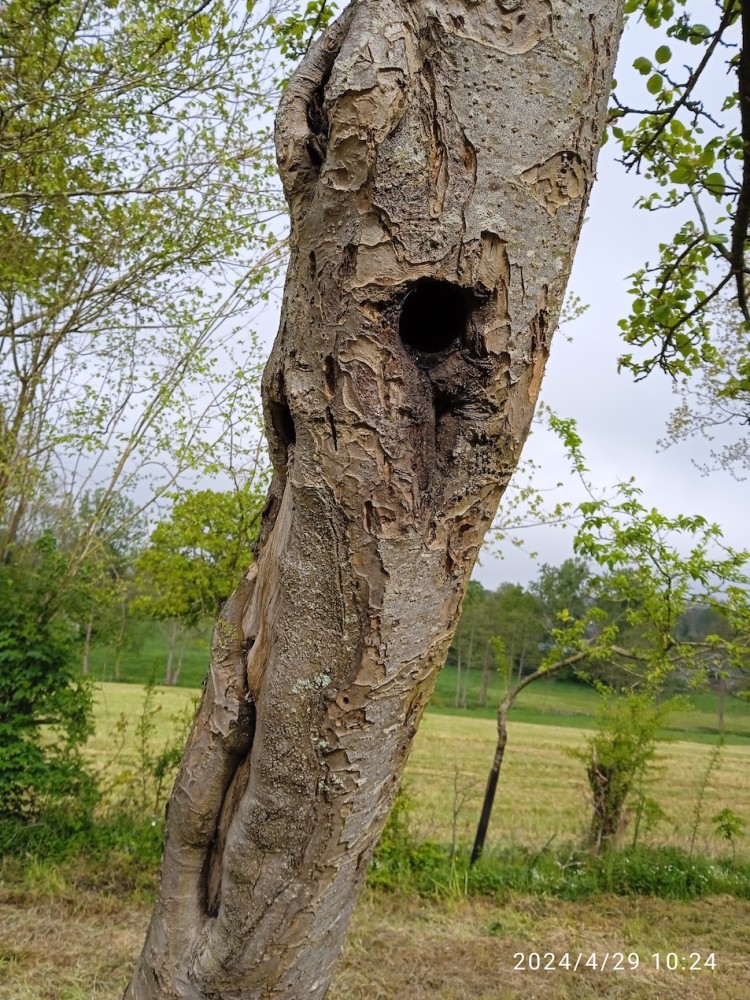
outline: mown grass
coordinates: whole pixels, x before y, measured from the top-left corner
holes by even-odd
[[[588,826],[588,790],[583,765],[570,758],[568,751],[582,746],[587,734],[582,730],[510,721],[508,742],[487,843],[530,846],[581,841]],[[406,786],[415,803],[413,822],[418,833],[445,842],[467,842],[473,835],[495,742],[495,724],[489,720],[433,714],[424,717],[406,771]],[[708,777],[696,818],[702,788],[715,748],[691,741],[660,742],[653,772],[644,791],[660,805],[665,815],[650,832],[639,831],[641,843],[689,848],[695,830],[695,849],[712,853],[722,850],[710,818],[727,806],[750,822],[750,746],[725,746]],[[625,836],[626,844],[634,833],[632,823]],[[747,850],[746,839],[741,842],[741,850]]]
[[[750,995],[750,941],[745,902],[720,896],[688,903],[649,898],[600,896],[595,900],[570,901],[510,893],[505,899],[433,900],[366,890],[355,912],[345,948],[327,1000],[524,1000],[535,997],[546,1000],[686,1000],[743,1000]],[[0,1000],[121,1000],[147,927],[149,907],[111,894],[87,891],[62,882],[51,891],[42,886],[20,890],[0,887]],[[602,956],[616,952],[638,955],[638,969],[626,972],[587,969],[575,973],[515,971],[516,954],[534,952]],[[686,955],[696,951],[716,954],[717,968],[713,973],[657,972],[652,956],[669,952]]]
[[[588,824],[588,795],[583,764],[570,758],[569,751],[582,746],[587,732],[575,728],[510,721],[507,748],[487,844],[533,846],[581,842]],[[419,837],[466,845],[473,836],[495,743],[495,721],[473,717],[426,713],[405,772],[405,785],[415,804],[410,823]],[[750,747],[741,745],[724,746],[711,768],[715,747],[678,740],[660,743],[652,776],[643,790],[658,803],[665,815],[650,831],[639,830],[640,843],[680,847],[714,854],[726,848],[715,835],[711,818],[726,806],[745,819],[750,830]],[[137,726],[143,710],[144,689],[128,684],[103,684],[96,689],[96,732],[89,749],[103,774],[138,768]],[[190,708],[198,693],[180,688],[158,688],[155,694],[154,745],[164,745]],[[634,821],[626,831],[625,844],[634,838]],[[744,837],[739,844],[740,853],[750,849]],[[128,723],[121,733],[121,719]]]

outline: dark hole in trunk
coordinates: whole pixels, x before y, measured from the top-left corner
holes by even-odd
[[[296,432],[293,418],[288,404],[272,401],[270,404],[270,409],[273,427],[283,446],[287,447],[296,443]]]
[[[465,336],[469,309],[465,290],[458,285],[434,279],[421,279],[409,290],[403,302],[399,324],[399,334],[404,344],[423,354],[433,354],[445,351]]]
[[[330,77],[330,69],[324,75],[313,94],[307,107],[307,122],[311,133],[306,143],[309,156],[314,167],[319,170],[324,162],[328,144],[329,122],[325,104],[325,87]]]

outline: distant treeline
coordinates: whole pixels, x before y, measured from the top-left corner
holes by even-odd
[[[555,643],[553,632],[559,629],[563,619],[585,620],[592,610],[593,599],[590,595],[590,572],[584,560],[570,558],[558,566],[542,565],[535,580],[526,587],[519,584],[505,583],[490,591],[475,579],[470,582],[459,623],[448,654],[447,665],[455,669],[454,708],[481,708],[490,704],[489,695],[496,686],[491,680],[498,671],[511,683],[538,669]],[[676,632],[680,640],[702,642],[710,635],[726,635],[727,623],[716,609],[696,604],[681,614]],[[615,687],[623,686],[633,679],[633,663],[624,664],[614,657],[605,663],[587,664],[585,677],[571,668],[556,675],[561,680],[583,680],[600,679]],[[741,673],[716,660],[707,665],[708,684],[721,696],[743,684]],[[617,620],[622,635],[628,608],[613,606],[604,609],[611,620]],[[677,671],[672,686],[679,686],[680,677]],[[637,644],[638,636],[632,633],[628,638]]]

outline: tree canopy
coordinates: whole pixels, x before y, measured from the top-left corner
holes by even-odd
[[[750,84],[747,16],[738,0],[717,0],[713,5],[693,5],[684,0],[626,0],[625,12],[653,28],[657,36],[654,50],[637,57],[633,66],[644,82],[638,97],[624,99],[616,85],[610,119],[612,134],[620,146],[622,166],[642,173],[654,185],[651,193],[640,200],[641,207],[650,211],[664,210],[682,220],[673,236],[665,233],[657,263],[647,263],[632,276],[632,314],[621,322],[625,342],[639,350],[622,356],[621,363],[641,378],[657,366],[672,374],[688,374],[700,363],[710,362],[717,354],[711,338],[711,303],[726,290],[732,290],[744,322],[750,321],[746,292],[748,225],[750,218],[750,158],[746,153],[750,134]],[[723,90],[711,85],[711,75],[720,59],[735,85]]]
[[[78,498],[95,487],[103,508],[90,521],[95,536],[113,491],[138,496],[140,510],[187,476],[223,471],[251,475],[258,458],[257,407],[251,403],[258,363],[254,337],[247,327],[251,308],[264,300],[279,265],[281,243],[272,223],[282,209],[274,183],[268,117],[277,99],[273,13],[282,13],[293,5],[226,2],[166,7],[150,2],[8,0],[0,20],[3,67],[0,90],[0,555],[33,530],[39,509],[51,493]]]

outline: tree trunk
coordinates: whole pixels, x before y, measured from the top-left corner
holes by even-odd
[[[513,703],[506,698],[502,701],[498,710],[497,723],[497,738],[495,752],[488,776],[480,817],[470,858],[470,864],[474,865],[482,855],[494,804],[498,782],[507,743],[507,715]]]
[[[483,654],[482,667],[481,686],[479,700],[479,707],[484,708],[486,704],[488,692],[489,681],[490,645],[489,641],[486,640]]]
[[[522,678],[524,669],[527,640],[525,634],[522,641],[521,651],[518,663],[517,679],[519,682]]]
[[[518,682],[506,694],[499,704],[497,714],[497,738],[495,752],[488,776],[480,817],[470,858],[470,864],[474,865],[482,855],[493,809],[500,772],[507,743],[507,717],[521,691],[538,680],[545,679],[566,667],[574,665],[590,655],[591,650],[582,650],[563,660],[539,669]]]
[[[620,4],[593,0],[359,0],[316,42],[288,85],[277,120],[277,149],[291,216],[291,256],[280,331],[264,376],[264,403],[274,471],[255,564],[222,610],[214,633],[210,674],[170,803],[160,891],[141,958],[127,1000],[317,999],[325,995],[367,867],[392,803],[414,734],[451,640],[474,561],[527,434],[593,176],[620,24]]]
[[[456,685],[454,700],[454,708],[460,708],[462,686],[461,682],[462,678],[462,663],[461,646],[459,642],[457,652],[457,662]]]
[[[463,688],[459,691],[458,706],[456,707],[467,709],[467,702],[469,682],[471,674],[473,655],[474,635],[475,633],[474,626],[471,627],[469,638],[466,666],[464,673]]]
[[[587,771],[587,776],[592,795],[592,818],[588,838],[589,847],[597,853],[601,853],[611,846],[615,846],[618,838],[622,835],[627,822],[625,806],[631,787],[630,781],[624,780],[618,768],[602,764],[598,759],[595,747]]]
[[[727,680],[725,675],[721,674],[718,678],[717,689],[717,694],[718,700],[717,707],[718,711],[717,724],[717,729],[720,736],[724,736],[725,722],[725,709],[727,690]]]
[[[182,629],[181,622],[177,619],[172,619],[167,622],[168,642],[168,647],[167,658],[164,682],[166,686],[172,686],[176,684],[174,663],[178,639],[181,635]]]
[[[115,644],[116,649],[114,667],[114,676],[116,681],[120,681],[120,674],[122,654],[125,640],[125,634],[127,622],[127,602],[124,598],[120,604],[120,622],[117,636]]]
[[[90,661],[91,641],[93,626],[93,621],[89,620],[86,624],[82,659],[82,676],[90,676]]]
[[[176,668],[173,670],[171,684],[175,686],[178,685],[180,678],[187,646],[183,640],[179,653]]]

